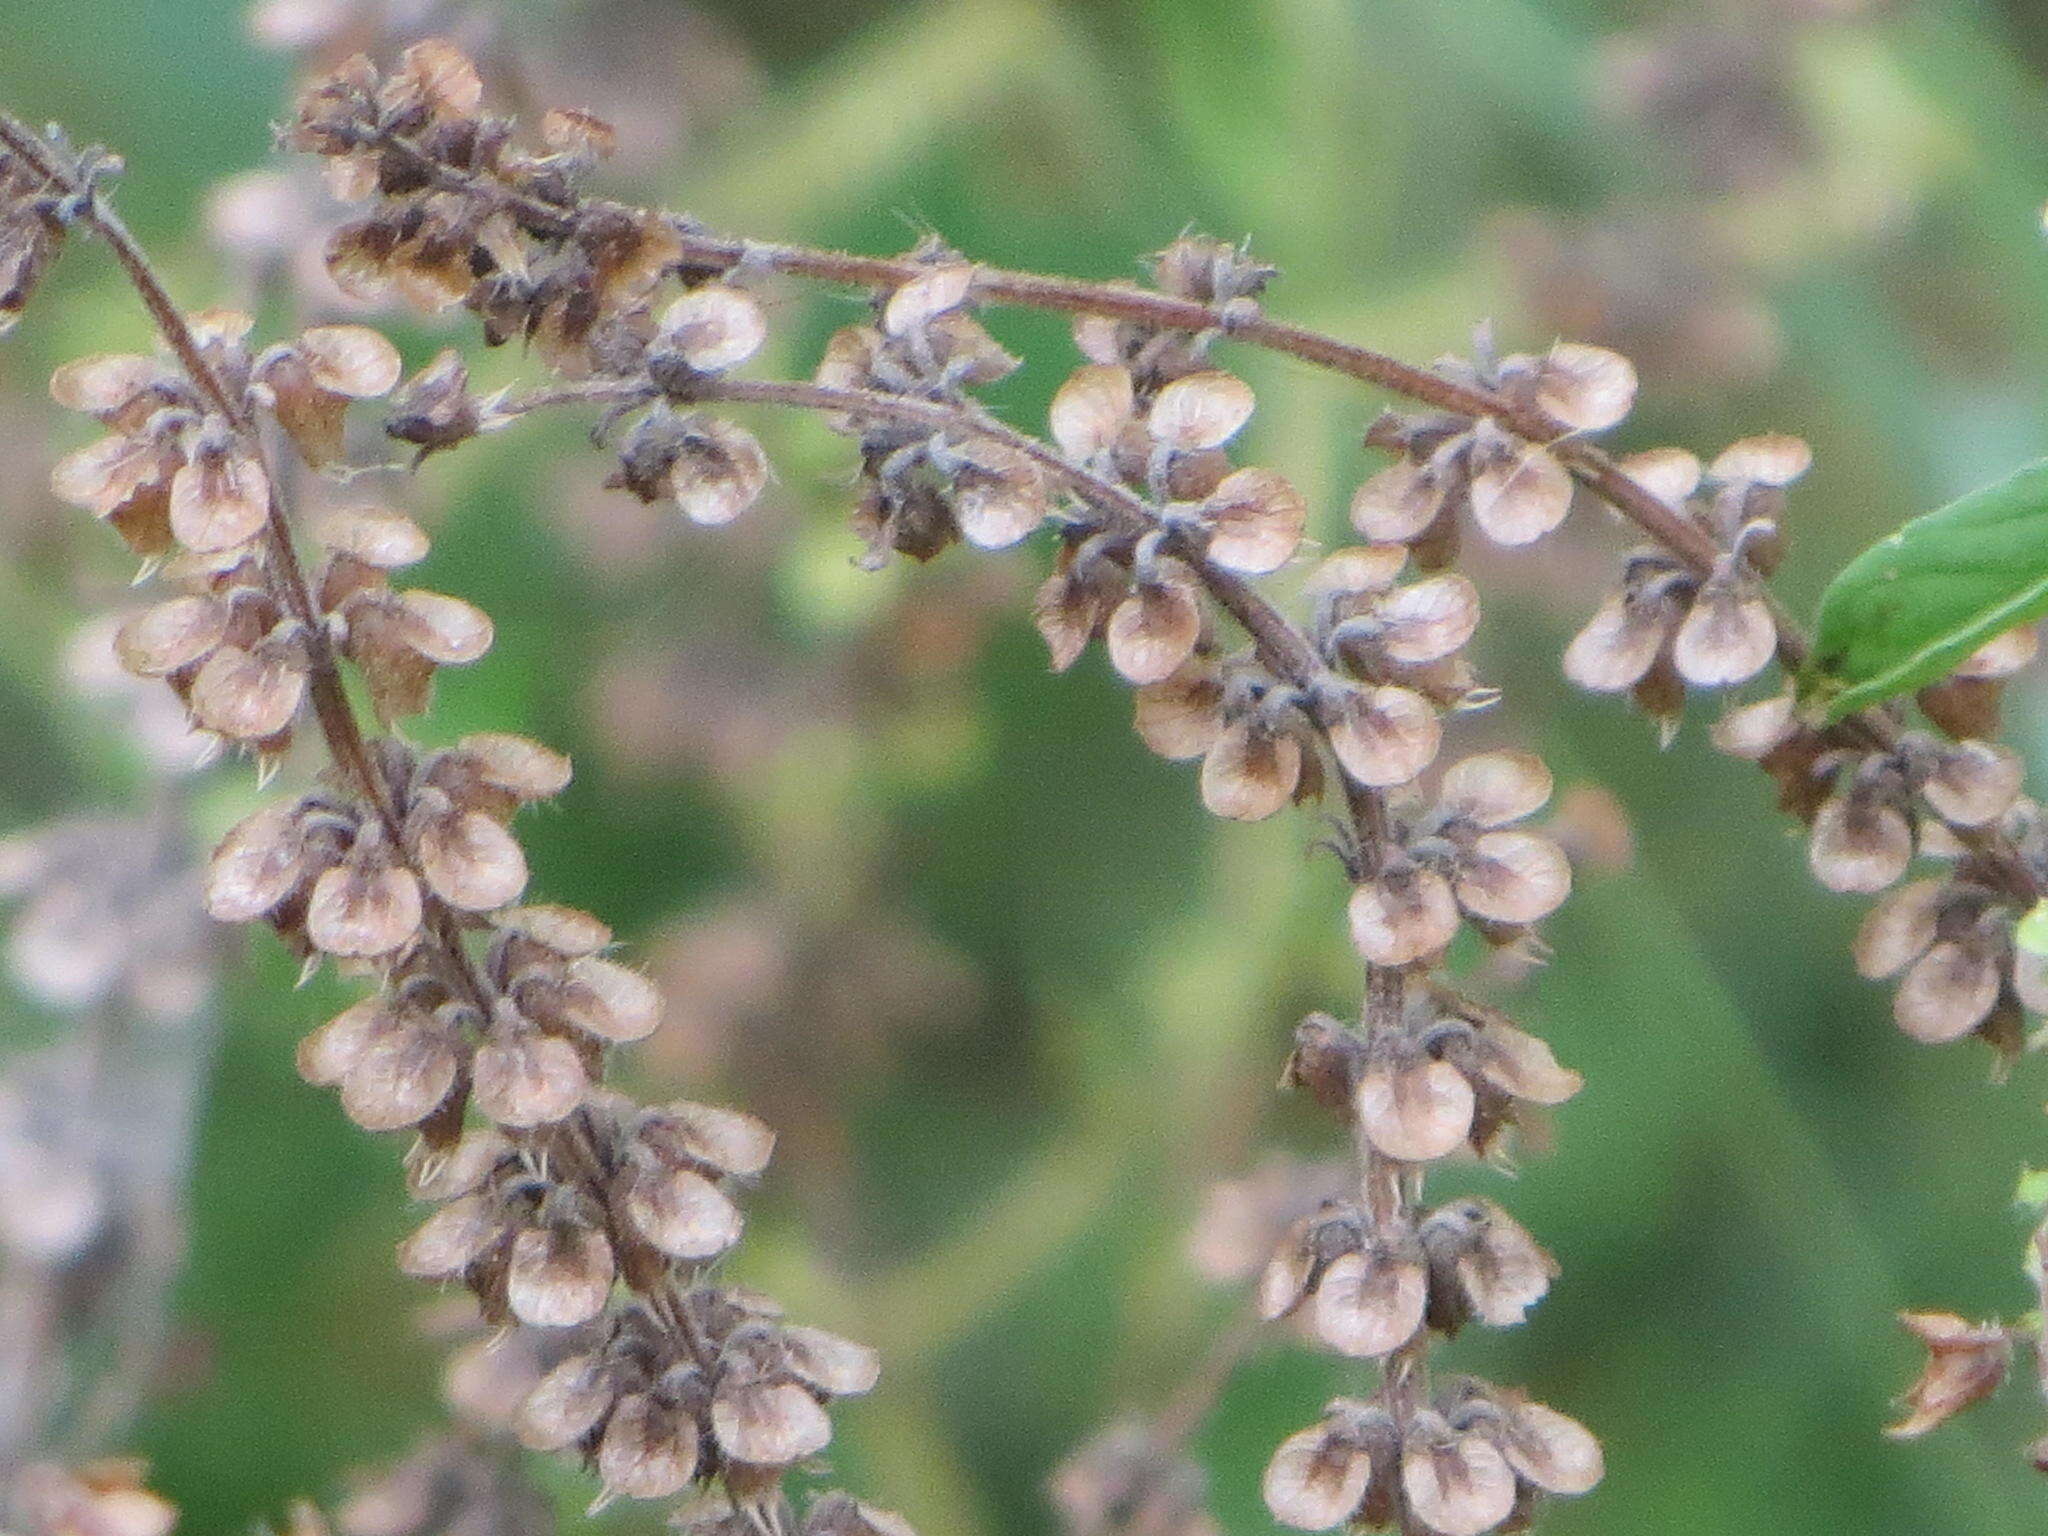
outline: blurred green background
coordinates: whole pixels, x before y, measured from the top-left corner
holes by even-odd
[[[811,424],[766,423],[781,484],[746,527],[684,530],[596,489],[605,465],[557,421],[435,460],[405,489],[439,541],[422,581],[485,604],[500,626],[495,654],[445,683],[428,738],[484,727],[530,732],[577,754],[577,785],[526,828],[541,892],[602,912],[671,988],[674,1021],[626,1070],[642,1093],[722,1098],[761,1110],[786,1133],[735,1272],[886,1353],[882,1390],[843,1409],[832,1459],[846,1483],[937,1536],[1016,1536],[1053,1527],[1041,1483],[1063,1455],[1118,1411],[1159,1406],[1241,1302],[1189,1268],[1185,1236],[1205,1188],[1276,1147],[1331,1153],[1330,1129],[1270,1088],[1300,1014],[1354,1004],[1340,880],[1304,816],[1221,829],[1199,812],[1191,772],[1146,756],[1100,656],[1055,679],[1024,614],[1044,548],[865,575],[851,567],[842,447]],[[1630,350],[1646,380],[1626,448],[1791,429],[1812,439],[1818,468],[1795,497],[1784,592],[1804,612],[1833,568],[1896,521],[2048,450],[2048,14],[2031,4],[1559,0],[835,0],[534,4],[477,11],[640,142],[616,181],[737,233],[895,251],[929,228],[988,262],[1116,278],[1187,225],[1238,238],[1281,267],[1277,313],[1421,359],[1460,347],[1487,316],[1512,348],[1570,333]],[[1525,742],[1621,798],[1637,834],[1633,869],[1591,876],[1546,931],[1556,958],[1508,1001],[1589,1082],[1514,1184],[1468,1169],[1436,1182],[1498,1195],[1560,1257],[1564,1276],[1523,1329],[1461,1337],[1441,1357],[1564,1407],[1607,1440],[1607,1485],[1545,1517],[1554,1532],[2004,1532],[2037,1528],[2047,1491],[2018,1455],[2041,1415],[2024,1388],[1909,1448],[1877,1434],[1917,1362],[1889,1314],[1905,1304],[2012,1315],[2027,1307],[2014,1175],[2048,1156],[2038,1067],[1992,1090],[1982,1052],[1912,1047],[1846,953],[1860,907],[1816,890],[1754,770],[1708,751],[1699,707],[1670,751],[1625,710],[1568,692],[1555,658],[1612,574],[1622,535],[1587,507],[1564,538],[1527,557],[1474,553],[1490,609],[1477,656],[1508,702],[1458,727],[1460,743]],[[329,980],[294,994],[289,961],[260,936],[228,961],[224,1036],[201,1126],[175,1363],[134,1438],[195,1531],[235,1529],[404,1446],[436,1421],[436,1346],[415,1345],[389,1248],[410,1224],[393,1143],[363,1137],[292,1073],[292,1042],[348,994]],[[199,204],[218,178],[262,163],[295,66],[251,41],[239,0],[8,0],[0,9],[0,102],[124,152],[123,204],[192,303],[238,298],[209,255]],[[50,457],[77,438],[40,394],[55,359],[143,338],[102,257],[83,251],[0,357],[8,461],[0,510],[0,831],[141,793],[123,749],[52,684],[63,635],[126,582],[112,542],[39,491]],[[1195,1442],[1226,1532],[1268,1530],[1256,1480],[1273,1444],[1371,1372],[1274,1340],[1247,1361]],[[1375,400],[1278,360],[1238,358],[1265,404],[1246,448],[1298,479],[1336,543]],[[1004,315],[992,323],[1032,363],[994,397],[1030,425],[1073,357],[1058,322]],[[849,301],[777,289],[775,369],[803,371]],[[200,793],[209,833],[256,802],[247,773],[223,770]],[[2022,685],[2010,714],[2021,747],[2048,749],[2048,699]],[[0,1038],[43,1039],[63,1021],[9,996]],[[397,327],[413,364],[469,328]],[[647,1510],[612,1509],[595,1526],[648,1530]],[[550,1469],[567,1507],[588,1486]]]

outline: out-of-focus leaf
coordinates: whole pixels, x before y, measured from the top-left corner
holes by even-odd
[[[2048,613],[2048,461],[2042,461],[1908,523],[1857,557],[1833,579],[1822,598],[1809,689],[1825,703],[1825,717],[1831,721],[1938,680],[1994,636]]]

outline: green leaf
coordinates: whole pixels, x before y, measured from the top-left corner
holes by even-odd
[[[1939,680],[1996,635],[2048,613],[2048,461],[2042,461],[1910,522],[1860,555],[1838,574],[1823,594],[1815,642],[1814,670],[1805,681],[1811,696],[1824,699],[1828,722]]]

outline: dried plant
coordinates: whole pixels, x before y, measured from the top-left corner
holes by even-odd
[[[1498,697],[1466,661],[1481,598],[1456,565],[1468,528],[1501,547],[1536,544],[1585,500],[1606,503],[1644,540],[1563,661],[1582,688],[1631,698],[1669,740],[1691,696],[1786,679],[1722,714],[1714,741],[1769,773],[1830,890],[1886,892],[1923,856],[1947,865],[1874,907],[1856,950],[1866,975],[1896,975],[1899,1026],[1930,1043],[1978,1035],[2009,1059],[2048,985],[2016,929],[2048,887],[2048,833],[1995,729],[2000,681],[2031,651],[2025,632],[1990,635],[1886,694],[1817,650],[1771,594],[1787,498],[1811,460],[1798,438],[1751,436],[1705,461],[1672,447],[1615,458],[1592,441],[1629,416],[1638,381],[1627,358],[1585,343],[1501,356],[1483,331],[1471,355],[1422,368],[1267,317],[1272,270],[1240,246],[1184,235],[1154,258],[1150,289],[988,268],[932,239],[890,259],[758,242],[586,191],[615,134],[585,111],[548,111],[532,134],[488,110],[477,68],[449,42],[423,40],[389,68],[352,56],[306,89],[282,139],[319,159],[352,214],[326,239],[326,268],[358,300],[474,315],[488,345],[519,341],[560,377],[525,392],[477,393],[454,347],[402,385],[397,351],[367,326],[322,326],[259,348],[244,317],[181,311],[106,202],[111,160],[0,117],[0,309],[16,314],[68,233],[107,243],[157,323],[168,357],[87,357],[59,370],[52,393],[109,430],[57,466],[52,484],[186,590],[125,624],[117,645],[131,670],[166,680],[200,726],[270,769],[309,723],[330,759],[316,786],[243,822],[214,855],[205,899],[216,918],[269,923],[297,955],[366,979],[372,994],[306,1039],[299,1065],[367,1129],[412,1132],[411,1189],[438,1209],[399,1252],[408,1273],[468,1286],[489,1323],[592,1334],[527,1395],[517,1423],[528,1445],[582,1453],[610,1497],[691,1498],[683,1523],[786,1528],[784,1474],[826,1448],[829,1401],[874,1385],[875,1357],[712,1277],[742,1227],[731,1189],[762,1170],[773,1137],[749,1115],[692,1103],[643,1109],[603,1085],[609,1050],[654,1030],[657,997],[588,914],[522,902],[528,869],[508,822],[567,783],[568,763],[538,743],[488,734],[426,752],[396,728],[429,708],[435,672],[486,652],[491,620],[461,599],[393,585],[427,543],[407,517],[359,507],[301,527],[287,493],[289,452],[315,472],[341,469],[350,405],[393,394],[384,430],[426,458],[556,407],[599,407],[612,487],[711,527],[742,517],[771,479],[767,451],[729,412],[765,406],[813,413],[857,445],[865,563],[1014,547],[1050,525],[1058,552],[1033,611],[1058,671],[1098,641],[1134,693],[1137,733],[1160,756],[1198,762],[1201,799],[1220,818],[1256,822],[1295,804],[1331,807],[1323,843],[1344,870],[1363,1000],[1300,1022],[1283,1077],[1336,1119],[1352,1156],[1341,1186],[1286,1223],[1256,1282],[1256,1310],[1372,1372],[1277,1446],[1263,1484],[1274,1518],[1302,1530],[1357,1526],[1461,1536],[1528,1525],[1545,1498],[1588,1493],[1604,1472],[1599,1440],[1555,1407],[1444,1367],[1444,1351],[1466,1327],[1519,1325],[1559,1272],[1540,1242],[1492,1198],[1444,1198],[1429,1173],[1454,1157],[1504,1164],[1516,1133],[1581,1087],[1544,1042],[1459,982],[1460,944],[1527,958],[1573,882],[1566,851],[1529,821],[1552,799],[1550,770],[1525,751],[1446,754],[1444,736]],[[1360,541],[1313,566],[1293,617],[1261,585],[1299,559],[1310,508],[1281,473],[1231,456],[1257,401],[1217,358],[1229,346],[1267,348],[1397,396],[1363,438],[1392,461],[1360,485],[1349,512]],[[1075,1531],[1209,1529],[1181,1456],[1190,1411],[1111,1431],[1060,1477],[1056,1496]],[[1000,305],[1070,314],[1083,361],[1056,393],[1044,438],[999,419],[974,394],[1020,365],[981,322]],[[759,290],[782,278],[853,287],[870,300],[805,380],[743,376],[769,331]],[[1897,1433],[1917,1433],[1991,1390],[2011,1358],[2014,1330],[1916,1314],[1934,1358]],[[835,1492],[810,1503],[806,1531],[898,1530],[895,1519]],[[1893,695],[1915,686],[1930,729],[1913,728]],[[374,724],[355,710],[344,669],[361,679]]]

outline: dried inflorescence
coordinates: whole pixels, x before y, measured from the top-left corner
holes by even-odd
[[[357,61],[307,95],[291,135],[373,200],[329,252],[337,273],[438,308],[461,303],[480,316],[489,342],[522,336],[580,384],[515,401],[474,402],[451,358],[407,387],[391,430],[426,449],[453,446],[481,420],[564,399],[611,404],[600,434],[618,445],[614,484],[701,522],[726,522],[759,494],[769,471],[756,439],[704,407],[751,401],[814,409],[858,442],[862,489],[854,521],[874,563],[898,554],[927,560],[954,542],[1002,549],[1053,523],[1059,555],[1034,607],[1056,669],[1070,667],[1095,640],[1136,693],[1139,734],[1163,756],[1200,759],[1203,801],[1220,816],[1251,821],[1331,792],[1346,809],[1336,846],[1356,886],[1351,928],[1368,972],[1368,1006],[1356,1026],[1322,1015],[1303,1027],[1288,1073],[1346,1120],[1359,1150],[1358,1197],[1327,1209],[1289,1237],[1268,1272],[1265,1310],[1275,1317],[1312,1303],[1323,1340],[1347,1354],[1384,1358],[1381,1409],[1405,1422],[1435,1412],[1421,1396],[1420,1352],[1470,1319],[1517,1322],[1555,1269],[1531,1237],[1492,1202],[1419,1205],[1423,1166],[1467,1146],[1498,1153],[1523,1104],[1556,1104],[1578,1086],[1537,1039],[1428,983],[1461,927],[1512,948],[1565,898],[1571,869],[1553,842],[1519,825],[1550,798],[1549,772],[1526,754],[1487,753],[1452,766],[1420,793],[1440,749],[1443,714],[1492,702],[1461,654],[1480,622],[1476,590],[1441,565],[1451,552],[1448,513],[1466,503],[1489,532],[1522,543],[1556,525],[1572,499],[1566,464],[1487,418],[1436,418],[1401,431],[1407,484],[1360,496],[1358,526],[1375,542],[1328,557],[1311,583],[1308,621],[1290,624],[1249,583],[1296,557],[1309,509],[1283,475],[1232,455],[1256,405],[1251,389],[1208,355],[1230,327],[1252,317],[1271,272],[1239,248],[1188,236],[1154,261],[1155,290],[1105,290],[1215,309],[1220,323],[1191,329],[1081,306],[1075,337],[1087,360],[1056,393],[1045,443],[995,421],[972,394],[1018,365],[982,325],[983,272],[936,242],[922,246],[872,289],[871,319],[835,334],[812,382],[758,382],[731,375],[760,348],[763,311],[733,275],[691,266],[688,223],[571,195],[572,168],[522,151],[507,127],[479,114],[467,77],[446,56],[417,50],[389,81]],[[703,1385],[670,1381],[637,1361],[633,1333],[557,1371],[561,1424],[528,1426],[540,1444],[588,1432],[587,1404],[628,1387],[667,1468],[688,1464],[703,1443]],[[1628,364],[1596,349],[1561,346],[1542,358],[1506,358],[1460,377],[1591,429],[1619,420],[1634,394]],[[790,1359],[787,1331],[763,1358],[763,1382],[838,1390]],[[578,1277],[599,1260],[579,1238],[565,1263]],[[1397,538],[1429,535],[1418,577]],[[1495,1524],[1529,1498],[1510,1479]],[[1417,1519],[1451,1517],[1418,1490]],[[699,1326],[745,1331],[738,1313]],[[660,291],[665,271],[681,277],[680,297]]]
[[[1290,1227],[1264,1271],[1260,1308],[1340,1353],[1379,1361],[1376,1386],[1282,1443],[1265,1480],[1275,1518],[1304,1529],[1383,1524],[1456,1536],[1524,1525],[1541,1495],[1586,1492],[1601,1476],[1599,1444],[1572,1419],[1499,1387],[1430,1375],[1434,1347],[1469,1322],[1516,1324],[1556,1274],[1539,1243],[1493,1201],[1425,1202],[1428,1165],[1460,1154],[1502,1161],[1513,1128],[1580,1086],[1542,1041],[1446,981],[1458,938],[1523,958],[1572,883],[1565,852],[1527,823],[1551,797],[1549,770],[1528,754],[1493,750],[1437,768],[1448,718],[1495,700],[1463,655],[1481,619],[1477,589],[1452,566],[1468,520],[1495,544],[1526,546],[1558,527],[1589,488],[1653,539],[1566,654],[1566,672],[1591,690],[1627,694],[1672,733],[1688,692],[1731,689],[1807,652],[1768,594],[1787,489],[1809,466],[1796,438],[1745,438],[1707,465],[1675,448],[1614,460],[1589,440],[1628,417],[1637,375],[1618,353],[1576,343],[1417,368],[1267,321],[1260,304],[1274,273],[1240,247],[1187,235],[1156,257],[1149,289],[989,270],[933,239],[893,261],[717,238],[690,219],[585,194],[615,135],[587,112],[549,112],[531,140],[486,108],[480,74],[452,44],[423,41],[387,73],[358,55],[306,90],[283,139],[323,159],[334,191],[359,209],[327,242],[327,268],[358,299],[475,315],[488,345],[519,341],[568,381],[524,396],[475,396],[459,352],[446,352],[399,391],[385,430],[428,454],[555,404],[602,404],[615,486],[706,525],[740,517],[771,480],[766,451],[726,410],[753,404],[812,410],[856,443],[866,563],[1016,545],[1050,524],[1058,549],[1033,611],[1058,671],[1098,642],[1135,695],[1137,732],[1162,757],[1199,760],[1203,803],[1234,821],[1328,801],[1366,997],[1355,1021],[1316,1013],[1297,1030],[1285,1077],[1339,1119],[1356,1154],[1349,1188]],[[484,653],[490,621],[460,600],[392,587],[426,542],[400,515],[360,508],[321,530],[323,562],[305,578],[257,427],[272,418],[315,469],[337,460],[346,405],[397,384],[396,356],[367,329],[329,326],[252,354],[241,321],[164,319],[173,360],[93,359],[60,377],[58,395],[112,429],[61,467],[57,485],[192,587],[123,631],[130,665],[169,680],[202,726],[271,760],[309,710],[335,758],[321,785],[242,824],[217,855],[208,897],[217,916],[270,922],[298,954],[373,977],[376,993],[309,1038],[300,1063],[369,1129],[415,1128],[414,1191],[438,1208],[401,1252],[410,1272],[467,1285],[488,1319],[591,1332],[528,1396],[518,1427],[529,1444],[582,1451],[613,1495],[666,1498],[697,1486],[686,1523],[783,1526],[779,1475],[827,1444],[829,1400],[873,1385],[874,1358],[702,1273],[740,1233],[734,1190],[766,1162],[769,1133],[744,1114],[687,1103],[645,1110],[600,1086],[608,1048],[652,1030],[655,999],[588,915],[520,902],[528,872],[508,822],[567,782],[567,764],[536,743],[485,735],[437,752],[361,734],[337,679],[352,664],[385,724],[425,709],[434,670]],[[1923,1039],[1978,1032],[2009,1048],[2019,1008],[2044,989],[2010,936],[2048,866],[2013,758],[1980,740],[2020,643],[2007,642],[1922,697],[1946,744],[1881,710],[1820,726],[1783,694],[1735,708],[1715,739],[1772,774],[1787,808],[1813,824],[1813,869],[1837,890],[1882,890],[1919,854],[1955,863],[1878,911],[1858,951],[1867,971],[1905,970],[1899,1019]],[[1381,417],[1364,438],[1395,461],[1362,484],[1349,509],[1362,543],[1324,558],[1291,621],[1254,584],[1298,558],[1310,509],[1285,476],[1237,456],[1257,400],[1213,355],[1229,339],[1269,347],[1395,390],[1419,409]],[[980,318],[1001,302],[1069,312],[1084,362],[1056,392],[1044,440],[998,421],[974,394],[1020,366]],[[809,381],[742,377],[768,330],[754,287],[773,271],[861,287],[869,316],[835,334]],[[81,217],[127,252],[80,162],[10,133],[13,202],[53,232]],[[835,1494],[812,1504],[806,1531],[892,1533],[895,1521]],[[1164,1525],[1200,1524],[1186,1501],[1168,1502]]]
[[[879,1367],[870,1350],[782,1320],[772,1301],[704,1278],[742,1232],[733,1189],[765,1168],[774,1135],[748,1114],[690,1103],[646,1109],[600,1086],[611,1046],[644,1038],[659,1022],[659,995],[641,974],[608,957],[612,935],[594,916],[558,906],[520,905],[529,869],[509,824],[520,807],[556,795],[570,779],[567,759],[523,737],[478,734],[436,751],[365,731],[342,684],[344,665],[360,677],[382,727],[427,710],[437,668],[478,660],[492,643],[490,619],[462,599],[394,587],[394,574],[427,554],[426,535],[401,513],[359,506],[296,529],[267,428],[316,471],[340,459],[348,402],[389,392],[399,376],[396,350],[365,326],[319,327],[259,352],[244,316],[179,314],[121,227],[55,147],[9,125],[8,145],[81,200],[78,216],[113,245],[161,327],[169,357],[97,356],[60,369],[52,394],[109,429],[54,470],[55,491],[111,523],[147,565],[187,589],[126,621],[115,646],[130,671],[166,681],[199,728],[271,766],[310,722],[331,758],[316,787],[246,817],[220,845],[205,876],[205,907],[222,922],[266,921],[309,970],[328,962],[371,983],[372,994],[306,1038],[299,1057],[306,1078],[339,1089],[345,1111],[366,1129],[412,1131],[411,1187],[437,1209],[399,1251],[408,1273],[466,1285],[491,1323],[592,1331],[592,1347],[535,1385],[519,1424],[525,1439],[585,1456],[610,1497],[664,1498],[715,1487],[723,1505],[695,1504],[695,1519],[784,1526],[783,1473],[822,1452],[832,1435],[825,1403],[872,1387]],[[397,119],[421,127],[460,107],[466,63],[444,47],[422,47],[382,97]],[[819,1501],[812,1520],[858,1526],[864,1507]],[[318,545],[318,563],[302,564],[299,537]]]

